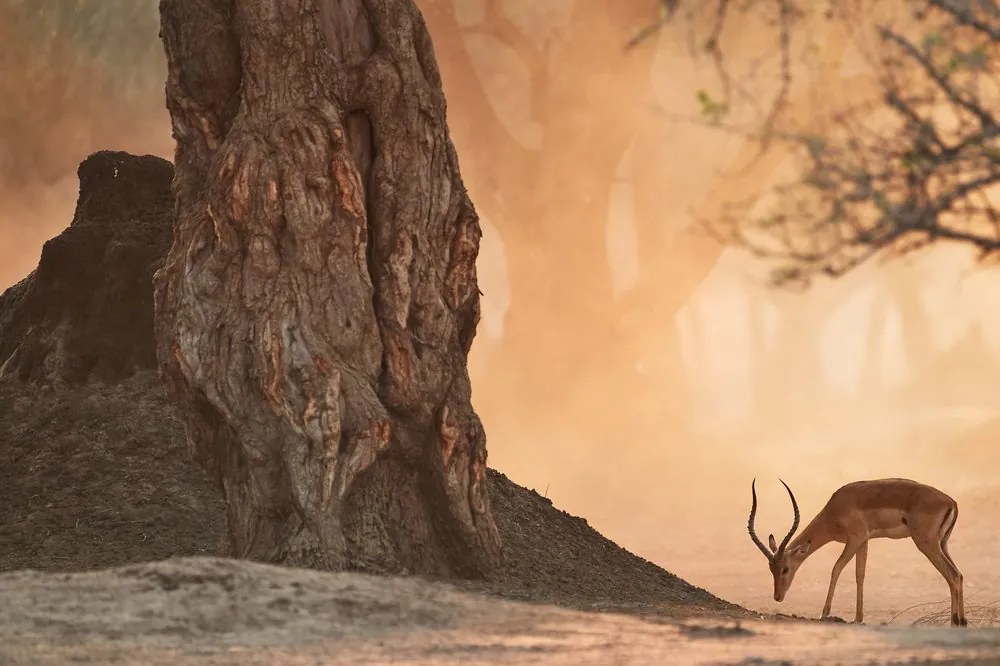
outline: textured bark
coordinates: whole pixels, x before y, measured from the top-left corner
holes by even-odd
[[[480,314],[475,264],[480,236],[479,220],[466,193],[445,122],[445,104],[435,58],[421,16],[410,0],[161,0],[162,31],[168,62],[167,99],[177,141],[175,242],[156,283],[158,353],[166,383],[185,414],[193,456],[219,481],[227,499],[229,543],[234,556],[325,568],[361,568],[446,575],[490,576],[500,562],[499,542],[487,499],[485,434],[471,406],[467,356]]]

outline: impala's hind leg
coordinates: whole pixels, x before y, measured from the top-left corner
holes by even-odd
[[[956,626],[963,626],[967,625],[964,610],[962,583],[962,575],[946,552],[945,544],[957,517],[957,508],[953,506],[947,509],[942,518],[933,523],[927,525],[925,529],[913,529],[911,536],[916,546],[927,558],[945,579],[949,586],[951,597],[951,625]]]
[[[967,621],[964,606],[964,596],[963,577],[957,566],[952,559],[948,551],[947,544],[957,520],[958,514],[958,509],[956,504],[950,513],[950,521],[946,522],[947,526],[944,530],[940,540],[940,548],[947,562],[957,577],[958,597],[958,624],[961,626],[967,626]]]

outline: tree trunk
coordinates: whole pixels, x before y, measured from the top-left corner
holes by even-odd
[[[447,129],[440,77],[423,19],[411,0],[273,0],[237,1],[161,0],[162,34],[168,61],[167,100],[177,142],[175,243],[156,281],[158,354],[166,384],[185,415],[192,454],[221,485],[227,502],[229,547],[233,556],[329,569],[356,568],[444,575],[489,576],[498,571],[501,553],[487,498],[485,434],[471,406],[467,356],[480,314],[475,264],[480,236],[478,218],[464,187]]]

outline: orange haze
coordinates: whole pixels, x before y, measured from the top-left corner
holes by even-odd
[[[709,62],[692,62],[676,30],[626,56],[618,50],[595,54],[582,68],[552,73],[598,87],[586,96],[565,96],[577,106],[559,106],[558,140],[542,135],[557,125],[541,123],[518,49],[482,38],[483,2],[423,0],[441,64],[461,166],[485,226],[479,269],[485,315],[471,359],[475,403],[487,426],[491,464],[589,521],[616,541],[732,601],[773,610],[766,566],[745,534],[750,478],[759,477],[761,492],[760,532],[782,532],[790,522],[790,509],[776,478],[782,476],[796,491],[805,513],[814,512],[838,484],[860,478],[908,476],[935,484],[959,499],[990,506],[1000,421],[1000,295],[994,271],[976,268],[964,248],[942,247],[887,266],[871,265],[837,282],[821,282],[803,294],[764,288],[764,267],[739,252],[685,239],[695,214],[711,215],[721,199],[748,196],[789,168],[779,157],[748,174],[734,173],[746,148],[739,139],[677,118],[697,114],[692,92],[714,76]],[[658,206],[659,242],[687,249],[667,258],[662,291],[646,292],[606,347],[610,364],[633,364],[634,384],[583,357],[584,379],[551,378],[553,396],[572,393],[565,410],[531,410],[503,394],[492,359],[502,347],[505,316],[511,304],[510,257],[520,250],[490,203],[519,193],[488,190],[499,156],[513,144],[543,160],[596,143],[592,131],[574,133],[574,119],[604,113],[602,133],[617,133],[633,143],[609,172],[609,209],[594,213],[604,231],[614,293],[625,293],[639,277],[636,203],[651,196]],[[42,243],[69,224],[76,195],[75,165],[98,148],[172,156],[170,128],[160,89],[143,97],[108,94],[102,72],[64,51],[51,63],[34,63],[27,44],[0,40],[16,45],[0,73],[1,118],[16,117],[19,125],[3,124],[0,193],[0,288],[15,283],[35,267]],[[947,598],[944,584],[909,544],[876,545],[869,560],[869,606],[884,620],[905,604]],[[501,2],[514,29],[540,49],[572,31],[574,3]],[[973,593],[1000,593],[997,576],[988,565],[987,542],[970,528],[987,520],[970,508],[956,527],[952,550]],[[803,568],[784,610],[818,614],[834,546]],[[624,100],[603,93],[627,57],[647,58],[634,98]],[[642,24],[642,12],[588,27],[592,44],[618,45]],[[833,33],[815,39],[827,76],[856,76],[861,66],[847,51],[824,66],[823,49],[844,48]],[[478,123],[483,99],[494,108],[500,133],[458,131],[463,119]],[[767,51],[748,29],[734,47],[737,58]],[[633,165],[650,146],[660,152],[653,177]],[[853,601],[853,586],[845,575],[835,609],[845,614]],[[540,199],[530,218],[551,218],[554,202]],[[796,108],[804,116],[812,112],[816,97],[804,92]],[[553,272],[582,270],[556,256],[550,258]],[[522,361],[543,368],[548,360],[524,348]],[[576,183],[571,174],[559,174],[571,196]],[[678,309],[656,306],[682,293]],[[680,349],[675,361],[664,361],[663,349]]]

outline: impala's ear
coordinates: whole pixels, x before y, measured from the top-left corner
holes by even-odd
[[[774,534],[769,534],[768,538],[768,542],[771,550],[772,552],[776,552],[777,548],[776,540],[775,539],[773,535]]]
[[[807,541],[800,545],[796,550],[797,554],[804,556],[810,552],[811,546],[811,541]]]

